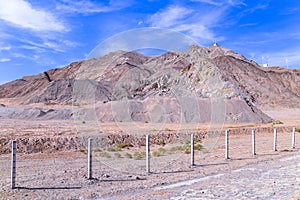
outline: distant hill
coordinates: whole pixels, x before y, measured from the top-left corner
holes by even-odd
[[[90,104],[95,104],[96,115],[100,121],[126,121],[175,122],[197,122],[206,123],[210,122],[215,114],[222,114],[226,123],[266,123],[272,120],[259,109],[266,106],[271,107],[300,107],[300,70],[285,69],[277,67],[263,68],[253,61],[220,46],[203,47],[192,46],[185,52],[169,52],[159,56],[147,56],[134,52],[117,51],[97,59],[84,60],[79,62],[75,62],[61,69],[55,69],[33,76],[27,76],[0,86],[0,99],[5,99],[20,107],[25,106],[33,107],[47,105],[60,106],[60,110],[73,104],[78,107]],[[43,119],[52,118],[60,118],[56,111],[55,117],[47,113],[42,115]],[[28,116],[21,109],[19,118]],[[68,111],[71,118],[77,109]],[[65,110],[63,119],[68,119]],[[1,114],[5,117],[12,117],[8,114]],[[39,118],[37,114],[31,118]]]

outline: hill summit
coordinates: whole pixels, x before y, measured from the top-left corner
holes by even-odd
[[[265,68],[239,54],[220,46],[201,47],[192,45],[186,52],[170,52],[157,56],[145,56],[136,52],[116,51],[102,57],[72,63],[63,68],[50,70],[35,76],[27,76],[0,86],[0,102],[7,102],[5,113],[0,107],[1,117],[9,117],[43,119],[71,119],[74,115],[87,117],[87,112],[80,108],[92,107],[94,113],[99,121],[137,121],[160,122],[190,122],[207,123],[216,118],[227,123],[266,123],[273,120],[259,109],[266,107],[299,107],[300,101],[300,70],[295,70],[272,67]],[[12,105],[17,106],[19,110],[12,115],[12,110],[7,109]],[[73,104],[73,110],[69,106]]]

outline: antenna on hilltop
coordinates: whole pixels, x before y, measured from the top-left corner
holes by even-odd
[[[214,42],[213,46],[218,46],[218,45],[215,39]]]

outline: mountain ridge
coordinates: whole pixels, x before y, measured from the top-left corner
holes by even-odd
[[[166,102],[161,104],[162,107],[166,106],[168,98],[171,102],[178,97],[193,98],[205,103],[199,107],[207,106],[206,98],[222,98],[229,109],[225,117],[230,118],[230,108],[234,113],[231,121],[247,122],[246,116],[242,121],[238,119],[242,112],[255,123],[261,122],[266,123],[272,120],[259,109],[266,106],[275,107],[299,107],[300,93],[300,70],[283,69],[278,67],[263,68],[253,61],[228,49],[218,46],[205,47],[191,46],[186,52],[170,52],[157,56],[145,56],[136,52],[119,51],[110,53],[100,58],[95,58],[72,63],[60,69],[53,69],[37,75],[24,77],[0,86],[0,99],[9,99],[17,105],[32,105],[36,104],[55,105],[70,105],[75,103],[79,105],[83,104],[83,98],[90,102],[89,97],[84,97],[75,93],[83,91],[87,81],[94,88],[93,103],[100,104],[103,112],[111,113],[106,103],[120,102],[125,99],[129,102],[137,101],[142,102],[146,110],[142,109],[145,115],[151,113],[144,102]],[[171,106],[169,112],[177,113],[178,106]],[[112,114],[100,120],[113,120]],[[80,91],[76,91],[76,84],[82,84]],[[150,117],[139,117],[135,120],[146,120]],[[233,104],[240,105],[240,110],[234,108]],[[208,120],[210,113],[205,118],[203,122]],[[193,112],[189,107],[188,112]]]

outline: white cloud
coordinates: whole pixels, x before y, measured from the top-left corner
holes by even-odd
[[[33,50],[38,53],[41,53],[49,51],[56,52],[64,52],[66,51],[66,47],[75,47],[79,45],[77,43],[66,40],[56,40],[58,41],[52,40],[45,40],[42,42],[36,42],[29,40],[19,40],[24,44],[19,47],[21,48],[31,50]]]
[[[72,0],[60,0],[62,1],[56,4],[56,9],[67,13],[76,13],[85,14],[94,13],[109,12],[122,9],[129,6],[131,3],[131,1],[121,0],[123,1],[115,0],[110,0],[109,4],[107,5],[99,3],[95,3],[88,0],[80,0],[76,1]]]
[[[247,27],[256,26],[259,24],[257,23],[245,23],[247,24],[242,24],[238,26],[240,27]]]
[[[247,6],[247,4],[243,2],[245,1],[243,0],[227,0],[227,2],[226,3],[231,6],[237,6],[242,5],[243,6]]]
[[[242,5],[246,6],[246,5],[243,0],[226,0],[228,1],[220,0],[192,0],[193,2],[197,2],[209,4],[215,6],[227,6],[225,5],[229,6],[227,5],[233,6]]]
[[[13,53],[10,55],[14,58],[19,58],[29,60],[37,61],[40,57],[39,55],[33,55],[35,54],[31,55],[33,54],[27,55],[26,55],[19,53]]]
[[[12,59],[8,58],[2,58],[1,57],[0,62],[8,62]]]
[[[67,40],[61,40],[58,42],[60,42],[66,45],[66,46],[74,48],[75,47],[79,46],[80,45],[76,42],[71,41]]]
[[[269,4],[259,4],[253,7],[248,7],[250,8],[244,9],[241,13],[240,12],[238,16],[239,18],[247,16],[250,14],[254,13],[259,10],[266,10],[269,6]]]
[[[163,28],[167,27],[171,27],[178,23],[179,21],[185,18],[190,14],[194,11],[193,10],[178,6],[174,5],[172,5],[166,9],[158,12],[151,16],[150,21],[151,21],[153,26],[157,27],[161,27]]]
[[[293,8],[288,8],[284,10],[282,10],[280,11],[280,15],[291,15],[296,13],[297,11],[298,13],[300,8],[298,7],[291,7]]]
[[[11,46],[3,46],[1,47],[0,48],[0,52],[3,51],[9,51],[11,48]]]
[[[20,27],[30,29],[36,31],[53,31],[62,32],[68,29],[57,19],[55,17],[52,13],[42,10],[33,8],[30,3],[23,0],[0,0],[0,19]]]
[[[219,8],[213,11],[209,10],[204,10],[204,9],[200,12],[195,10],[182,7],[175,5],[173,5],[159,11],[150,17],[149,21],[152,26],[162,28],[168,28],[185,33],[191,36],[206,40],[213,41],[214,39],[221,40],[225,38],[221,37],[217,37],[212,30],[212,27],[216,27],[222,18],[227,8]]]
[[[198,2],[205,3],[216,6],[221,6],[223,3],[221,1],[207,0],[191,0],[194,2]]]

